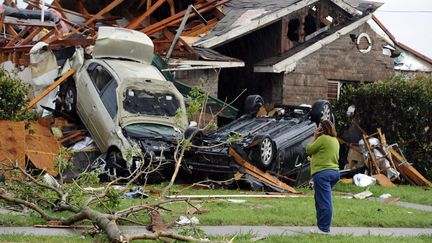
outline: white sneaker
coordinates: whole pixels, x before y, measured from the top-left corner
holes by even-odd
[[[316,229],[312,229],[311,228],[310,233],[315,234],[320,234],[329,235],[330,233],[331,232],[326,232],[321,230],[318,228]]]

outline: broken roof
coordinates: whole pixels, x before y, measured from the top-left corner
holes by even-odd
[[[217,23],[215,27],[205,36],[196,42],[195,42],[193,46],[208,48],[214,48],[261,28],[266,26],[279,20],[283,17],[287,15],[303,8],[314,4],[320,0],[288,0],[284,1],[272,0],[263,1],[257,0],[233,0],[223,6],[223,12],[225,17]],[[361,12],[357,10],[350,5],[341,0],[329,0],[352,16],[361,14]]]
[[[345,26],[340,26],[332,31],[328,36],[324,37],[324,39],[322,35],[315,37],[279,56],[271,57],[260,62],[254,65],[254,72],[265,72],[274,73],[289,72],[295,69],[296,63],[301,59],[311,54],[325,46],[337,40],[342,36],[347,34],[366,22],[371,19],[371,14],[364,17]]]

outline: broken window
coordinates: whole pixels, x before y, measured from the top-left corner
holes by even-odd
[[[136,113],[149,115],[162,116],[175,116],[177,109],[180,108],[180,104],[177,98],[173,94],[167,93],[155,93],[145,90],[127,89],[124,96],[125,98],[123,102],[124,109],[130,113]]]
[[[87,70],[91,79],[93,82],[99,93],[103,92],[102,91],[109,82],[114,79],[112,77],[107,70],[100,65],[96,63],[91,63],[93,64],[90,64]]]
[[[109,114],[112,119],[114,118],[117,112],[117,95],[116,97],[117,82],[113,79],[107,84],[106,88],[102,91],[100,95],[102,102],[107,110]]]
[[[317,31],[317,27],[316,16],[315,11],[311,10],[310,10],[308,14],[305,18],[305,22],[304,27],[305,35],[307,36]]]
[[[300,22],[298,18],[294,18],[296,19],[291,19],[288,24],[288,36],[289,40],[297,42],[299,41],[299,30]]]

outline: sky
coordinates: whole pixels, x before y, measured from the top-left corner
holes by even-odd
[[[381,0],[379,1],[384,3],[374,14],[395,37],[397,41],[402,43],[428,57],[432,59],[432,0]]]
[[[432,0],[375,0],[378,2],[385,2],[375,13],[375,15],[395,37],[397,41],[402,43],[415,50],[431,58],[432,58]],[[19,6],[24,7],[26,6],[22,0],[18,0]],[[52,2],[52,0],[46,0],[46,2]],[[0,0],[1,4],[4,1]]]

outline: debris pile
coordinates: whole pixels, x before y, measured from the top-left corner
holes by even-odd
[[[18,9],[12,1],[6,1],[0,8],[0,29],[2,33],[0,44],[0,64],[8,60],[18,65],[28,66],[32,63],[28,55],[37,42],[45,42],[44,50],[61,50],[68,47],[81,46],[90,46],[94,43],[98,27],[103,26],[116,26],[140,31],[152,37],[155,47],[155,52],[161,56],[176,57],[185,57],[192,60],[208,60],[215,56],[204,50],[192,47],[192,43],[212,28],[225,14],[218,8],[229,1],[227,0],[199,0],[190,2],[157,0],[156,2],[146,1],[116,0],[112,1],[86,1],[85,6],[83,1],[55,0],[50,4],[46,4],[44,8],[38,0],[27,0],[27,9]]]
[[[367,171],[368,176],[361,174],[354,175],[354,181],[356,185],[365,186],[376,183],[375,181],[380,185],[386,187],[393,187],[397,186],[392,182],[400,179],[400,175],[412,185],[425,186],[432,186],[432,183],[417,171],[405,158],[398,144],[394,144],[388,145],[385,136],[379,127],[375,133],[368,135],[354,120],[352,124],[356,125],[361,132],[362,139],[359,141],[358,146],[351,144],[349,144],[350,149],[348,155],[348,160],[347,169],[355,171],[365,166]]]

